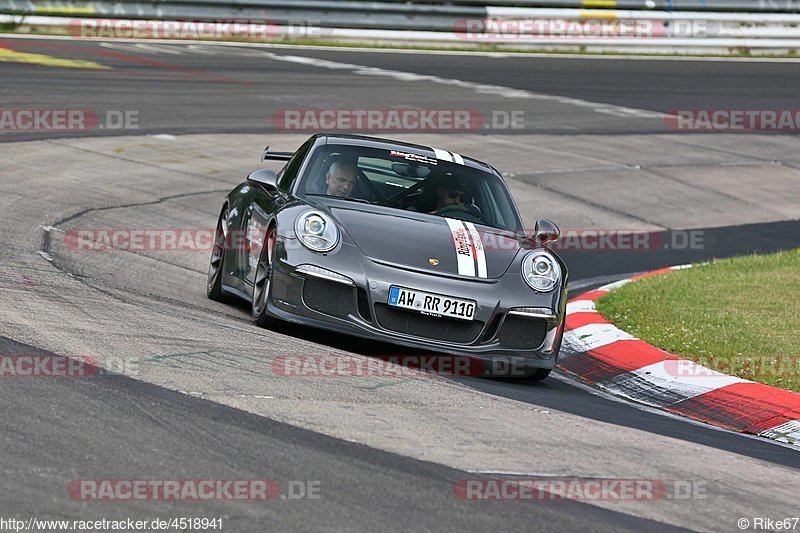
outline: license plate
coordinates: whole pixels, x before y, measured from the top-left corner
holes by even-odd
[[[412,310],[431,316],[455,318],[465,320],[473,320],[476,306],[474,301],[456,298],[415,290],[392,286],[389,293],[388,306]]]

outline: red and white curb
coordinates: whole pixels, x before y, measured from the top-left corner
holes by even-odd
[[[603,286],[568,301],[566,325],[558,367],[585,382],[612,394],[696,420],[739,432],[749,433],[800,446],[800,394],[721,373],[671,354],[634,337],[610,323],[596,311],[595,301],[606,293],[634,280],[691,266],[687,265],[660,269]]]

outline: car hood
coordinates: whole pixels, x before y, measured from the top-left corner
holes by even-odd
[[[485,227],[477,226],[451,218],[437,217],[372,206],[334,206],[328,205],[328,209],[359,248],[372,260],[417,270],[422,270],[437,274],[459,275],[464,277],[494,279],[501,277],[508,269],[522,245],[523,239],[504,234],[500,230],[490,231]]]

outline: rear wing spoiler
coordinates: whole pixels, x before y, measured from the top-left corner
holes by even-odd
[[[270,147],[266,146],[263,153],[261,160],[262,162],[267,160],[282,161],[289,161],[294,154],[293,152],[284,152],[270,151]]]

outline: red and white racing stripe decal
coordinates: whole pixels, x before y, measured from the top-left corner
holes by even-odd
[[[457,164],[464,165],[464,160],[462,156],[454,152],[450,152],[436,148],[432,148],[435,154],[437,159],[449,162],[453,162]]]
[[[453,162],[453,158],[451,153],[437,148],[433,148],[433,150],[435,154],[437,159],[450,162]]]
[[[452,237],[455,247],[459,275],[470,276],[475,276],[475,264],[473,248],[468,232],[461,221],[444,217],[451,231]]]
[[[464,221],[463,223],[467,229],[471,238],[474,247],[477,266],[478,277],[483,278],[487,278],[487,266],[484,246],[483,245],[482,240],[478,231],[473,223]]]
[[[487,268],[485,252],[479,232],[472,223],[444,217],[451,231],[451,233],[455,247],[459,275],[470,276],[475,277],[477,272],[477,276],[481,278],[487,278]]]

